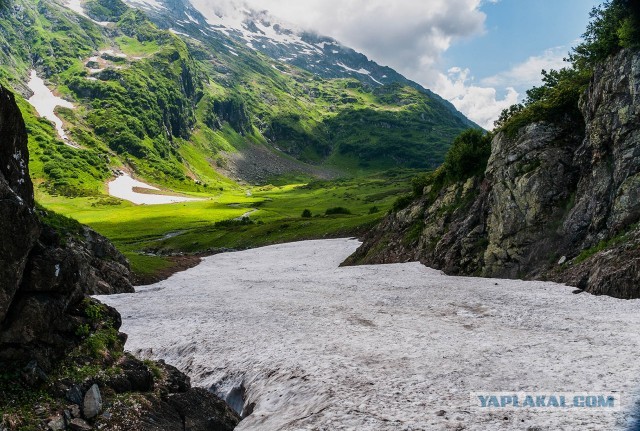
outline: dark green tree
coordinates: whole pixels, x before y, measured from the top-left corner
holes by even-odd
[[[454,181],[463,180],[478,175],[482,175],[486,168],[489,157],[491,153],[491,135],[477,129],[469,129],[458,136],[454,141],[445,158],[445,162],[444,166],[447,178]]]
[[[601,5],[593,8],[590,15],[591,19],[583,36],[584,41],[575,48],[569,58],[576,68],[590,68],[623,48],[640,48],[640,0],[608,0]]]

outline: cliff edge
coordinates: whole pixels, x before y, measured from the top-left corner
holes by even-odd
[[[449,273],[491,277],[547,279],[570,284],[592,293],[624,298],[640,298],[640,121],[640,51],[623,50],[597,67],[579,104],[581,119],[559,115],[551,121],[539,121],[523,125],[514,133],[499,132],[493,137],[490,156],[485,172],[434,191],[434,185],[426,184],[421,194],[406,208],[389,214],[378,227],[364,237],[364,243],[346,264],[417,261]]]

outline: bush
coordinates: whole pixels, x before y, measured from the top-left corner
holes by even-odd
[[[591,21],[582,37],[584,41],[573,49],[570,59],[577,69],[590,68],[623,48],[640,48],[640,0],[609,0],[598,6],[593,8],[590,15]]]
[[[240,217],[242,218],[224,220],[214,223],[214,228],[230,228],[234,227],[243,226],[253,225],[255,222],[248,217]]]
[[[413,192],[415,196],[419,196],[423,195],[424,189],[432,183],[432,176],[433,178],[432,172],[420,174],[411,179],[411,183]]]
[[[302,218],[311,218],[312,216],[312,212],[308,209],[304,209],[301,215]]]
[[[446,173],[446,177],[452,182],[464,180],[471,177],[484,174],[491,151],[491,144],[492,136],[477,129],[469,129],[458,136],[454,141],[445,158],[444,168]]]
[[[59,233],[61,237],[74,236],[80,237],[83,229],[82,225],[76,220],[54,212],[43,207],[39,204],[36,204],[36,213],[41,223],[50,227]]]
[[[397,212],[407,207],[413,202],[414,198],[414,196],[410,194],[402,196],[396,199],[397,200],[393,203],[391,211],[396,212]]]
[[[338,215],[342,214],[344,215],[348,215],[352,214],[350,210],[344,207],[334,207],[326,210],[325,215]]]
[[[508,109],[504,109],[499,119],[495,122],[495,126],[501,129],[509,136],[513,136],[522,127],[535,121],[566,122],[573,122],[582,128],[583,124],[582,116],[578,106],[578,102],[590,80],[591,71],[586,69],[572,68],[564,68],[558,71],[542,71],[543,86],[535,87],[527,91],[527,98],[523,104],[514,105]]]

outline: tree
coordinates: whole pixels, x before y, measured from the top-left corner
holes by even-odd
[[[623,48],[640,48],[640,0],[609,0],[598,6],[593,8],[590,14],[591,19],[583,36],[583,42],[573,49],[570,59],[576,68],[590,68]]]
[[[447,178],[454,181],[463,180],[478,175],[482,175],[486,168],[491,151],[491,144],[492,136],[478,129],[470,129],[461,133],[454,141],[445,158],[445,163],[444,165]]]
[[[312,212],[308,209],[304,209],[301,215],[302,218],[311,218],[312,216]]]

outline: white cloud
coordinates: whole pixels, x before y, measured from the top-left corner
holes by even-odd
[[[486,86],[503,87],[507,85],[518,87],[530,88],[530,87],[541,83],[541,70],[559,69],[568,65],[563,59],[568,51],[567,47],[559,47],[545,51],[542,55],[529,57],[526,61],[513,67],[509,70],[484,79],[480,82]]]
[[[503,110],[520,101],[525,91],[533,86],[541,84],[541,70],[559,69],[568,65],[563,60],[567,51],[567,47],[557,47],[546,51],[538,56],[531,56],[525,61],[514,66],[510,69],[492,76],[480,80],[479,84],[475,84],[475,80],[470,74],[470,70],[457,67],[449,69],[447,74],[439,73],[432,86],[435,92],[453,103],[455,107],[476,123],[488,130],[493,129],[493,124]],[[498,97],[498,91],[505,93],[503,97]]]
[[[449,70],[447,74],[439,73],[434,86],[434,91],[453,103],[455,107],[480,126],[488,130],[493,129],[493,123],[499,116],[502,110],[518,102],[519,93],[512,87],[507,87],[505,97],[497,98],[497,90],[491,87],[474,85],[469,69],[454,67]]]
[[[384,0],[212,0],[190,0],[201,12],[216,10],[224,14],[244,5],[256,10],[268,10],[273,15],[300,27],[333,37],[346,45],[364,53],[374,60],[388,65],[413,79],[423,76],[425,69],[430,70],[436,65],[442,53],[448,49],[455,40],[481,34],[484,30],[485,14],[478,9],[484,0],[431,0],[427,1],[399,0],[392,2]]]

